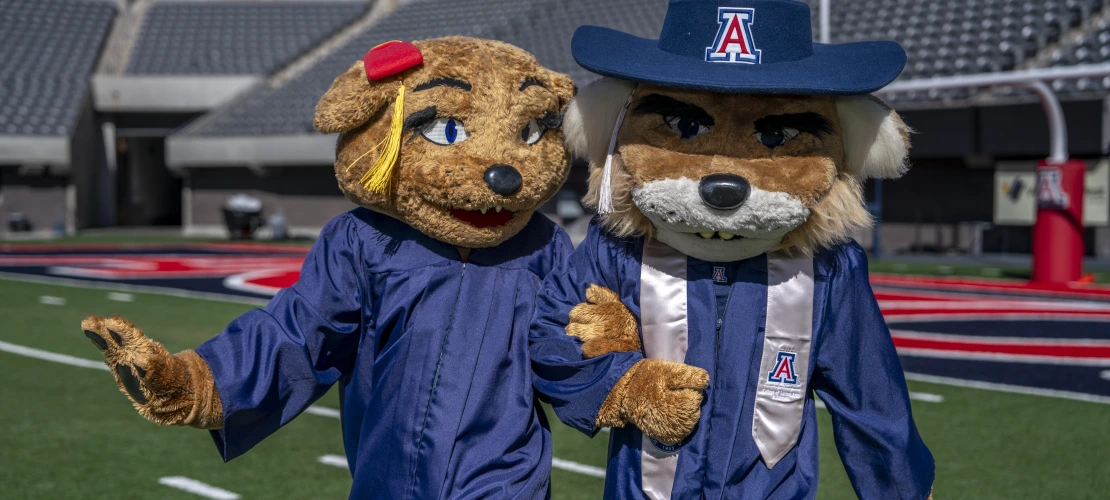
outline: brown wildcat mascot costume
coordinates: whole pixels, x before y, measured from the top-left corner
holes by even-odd
[[[831,414],[838,449],[857,495],[865,499],[926,499],[933,483],[934,460],[916,431],[900,362],[868,282],[865,252],[849,238],[852,231],[870,224],[860,184],[867,177],[896,177],[904,173],[908,131],[895,112],[868,95],[893,80],[906,63],[899,45],[887,42],[827,45],[812,43],[808,5],[790,0],[672,0],[660,39],[650,41],[599,27],[579,28],[572,49],[580,65],[607,77],[582,90],[568,114],[566,129],[571,150],[590,159],[593,169],[588,199],[601,213],[566,265],[547,278],[534,321],[531,342],[537,389],[551,399],[560,420],[589,434],[612,426],[605,498],[799,499],[816,496],[818,469],[816,392]]]
[[[548,495],[551,460],[550,434],[534,403],[526,337],[539,281],[571,250],[567,235],[535,210],[561,186],[568,169],[559,123],[575,92],[570,77],[544,69],[528,53],[504,43],[456,37],[406,43],[392,42],[375,48],[338,78],[317,106],[315,126],[325,133],[339,133],[335,174],[345,195],[363,207],[337,217],[326,226],[307,257],[298,282],[275,297],[264,310],[255,310],[233,321],[223,333],[194,350],[171,355],[125,319],[90,317],[81,325],[106,358],[120,387],[143,416],[162,425],[188,425],[210,430],[225,461],[238,456],[294,418],[338,381],[345,448],[354,480],[351,498],[542,498]]]

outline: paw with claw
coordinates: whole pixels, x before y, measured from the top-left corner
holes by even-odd
[[[117,316],[110,318],[91,316],[82,321],[82,331],[101,352],[120,389],[145,418],[161,425],[187,425],[207,429],[219,429],[222,425],[223,415],[220,400],[208,364],[192,350],[172,355],[160,344],[145,336],[141,330],[129,321]]]

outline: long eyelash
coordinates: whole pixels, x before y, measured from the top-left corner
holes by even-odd
[[[549,111],[538,121],[546,128],[549,129],[555,129],[559,128],[562,124],[563,116],[560,114]]]
[[[534,77],[527,77],[523,82],[519,89],[520,92],[522,92],[529,87],[534,86],[538,86],[543,88],[547,88],[544,84]]]
[[[819,136],[833,133],[832,123],[825,117],[817,113],[808,112],[803,113],[776,115],[768,116],[755,121],[754,125],[756,132],[769,132],[786,128],[793,128],[803,133]]]
[[[406,132],[413,130],[419,129],[431,122],[437,117],[437,111],[436,107],[432,106],[416,112],[412,113],[409,117],[405,119],[403,131]]]
[[[668,97],[656,94],[652,94],[644,97],[633,111],[634,115],[657,114],[664,116],[680,117],[698,122],[706,126],[713,126],[716,122],[706,111],[699,107]]]

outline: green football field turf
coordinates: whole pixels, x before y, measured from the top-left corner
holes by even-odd
[[[0,408],[0,499],[77,499],[193,499],[202,498],[158,484],[159,477],[184,476],[240,494],[244,498],[345,498],[351,481],[347,470],[318,462],[319,456],[343,454],[338,420],[306,413],[241,458],[224,465],[204,431],[181,428],[160,428],[141,419],[118,391],[108,372],[0,352],[0,380],[4,383]],[[936,499],[1110,499],[1110,405],[911,382],[911,391],[941,396],[942,402],[913,401],[918,428],[937,459]],[[173,351],[197,346],[247,309],[246,305],[139,294],[130,302],[110,301],[106,291],[0,281],[0,341],[96,361],[99,353],[81,333],[78,324],[86,314],[123,314]],[[605,433],[592,440],[558,423],[549,409],[557,458],[599,467],[604,465]],[[820,409],[822,475],[819,499],[855,498],[832,443],[829,415]],[[602,479],[555,469],[552,480],[555,499],[600,498]],[[333,391],[317,404],[336,409],[338,402]],[[40,304],[41,296],[64,298],[65,305]]]

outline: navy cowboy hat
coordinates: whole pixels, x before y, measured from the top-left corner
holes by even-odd
[[[896,42],[874,41],[840,44],[813,43],[809,5],[795,0],[671,0],[659,40],[645,39],[604,27],[582,26],[574,33],[571,52],[578,63],[592,72],[621,79],[664,86],[732,93],[758,93],[844,95],[869,94],[894,81],[906,64],[906,53]]]

